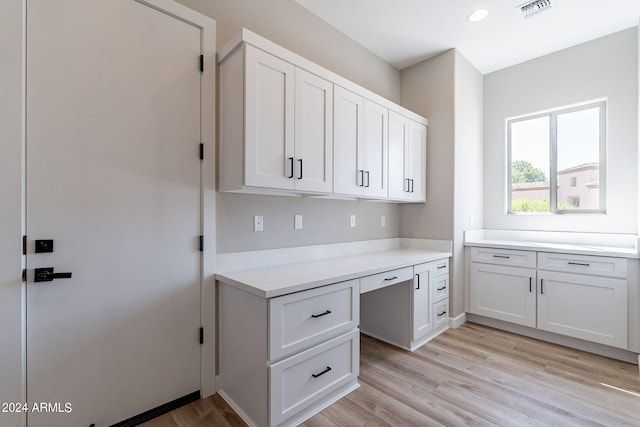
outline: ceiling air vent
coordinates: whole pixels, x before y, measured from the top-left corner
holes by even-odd
[[[523,4],[517,7],[522,11],[524,17],[527,18],[539,13],[550,9],[552,5],[551,4],[551,0],[534,0]]]

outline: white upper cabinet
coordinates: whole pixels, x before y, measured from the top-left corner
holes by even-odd
[[[362,196],[369,198],[387,198],[388,194],[388,109],[341,87],[335,85],[334,97],[334,193],[343,195]]]
[[[409,201],[424,202],[426,198],[426,125],[414,121],[393,111],[389,111],[389,198],[401,201]]]
[[[245,29],[240,35],[223,48],[220,54],[220,122],[219,191],[232,192],[328,196],[332,195],[409,202],[421,202],[425,200],[426,119],[415,114]],[[395,117],[404,123],[399,136],[393,133],[389,114],[391,108]],[[389,154],[391,137],[395,141],[393,161]]]
[[[360,168],[363,162],[362,146],[363,142],[363,110],[364,100],[361,96],[335,85],[334,90],[334,170],[333,177],[334,193],[345,195],[363,195],[363,174]]]
[[[245,57],[245,185],[249,186],[282,189],[294,189],[294,174],[294,89],[295,67],[289,63],[251,46],[246,46]]]
[[[333,133],[333,84],[328,81],[296,67],[295,76],[295,145],[293,166],[294,170],[294,187],[298,190],[313,192],[332,193]]]

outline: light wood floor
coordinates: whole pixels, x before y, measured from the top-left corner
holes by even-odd
[[[433,425],[516,426],[640,426],[640,379],[637,366],[478,325],[468,323],[457,329],[448,331],[413,353],[399,349],[362,335],[361,348],[360,388],[305,422],[302,427],[363,426],[429,426]],[[215,395],[209,399],[197,401],[143,425],[149,427],[240,426],[245,425],[219,396]]]

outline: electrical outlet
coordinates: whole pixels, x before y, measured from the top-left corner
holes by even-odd
[[[352,227],[356,227],[356,215],[352,215],[354,214],[350,215],[350,226]]]
[[[295,214],[294,217],[294,228],[297,230],[299,230],[303,228],[303,224],[302,219],[303,219],[302,215],[298,214]]]
[[[380,226],[382,227],[386,227],[386,218],[383,214],[380,218]]]
[[[263,215],[255,215],[254,218],[254,230],[255,232],[259,232],[263,231],[264,225]]]

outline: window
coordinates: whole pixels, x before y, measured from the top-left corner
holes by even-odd
[[[605,100],[583,105],[507,120],[508,159],[509,213],[605,213]]]

